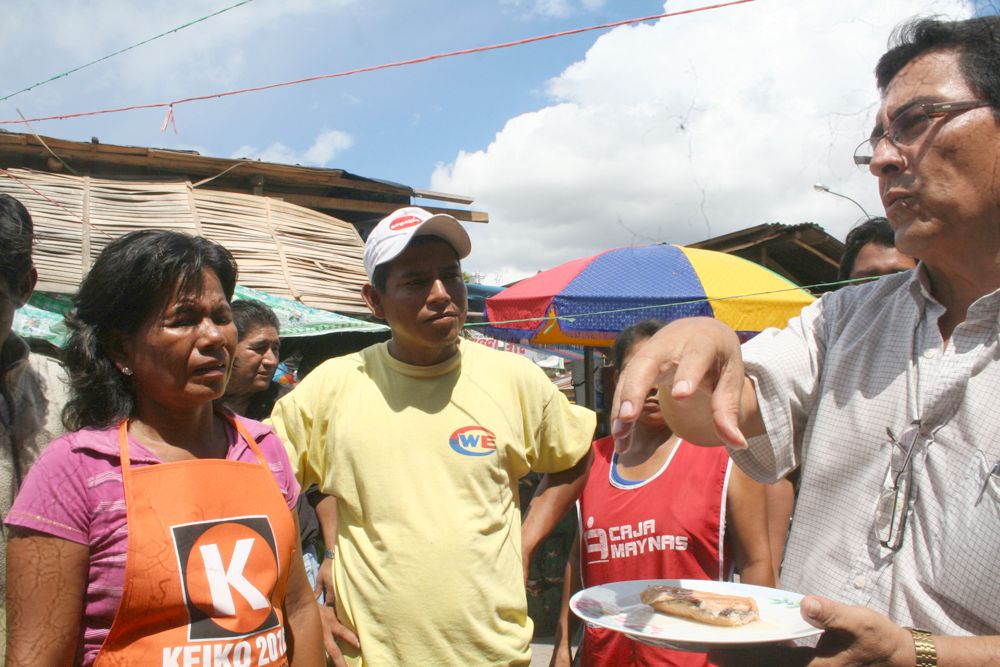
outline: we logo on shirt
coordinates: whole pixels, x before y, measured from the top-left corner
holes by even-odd
[[[189,619],[189,640],[222,640],[244,637],[278,627],[280,622],[269,598],[279,577],[275,536],[266,516],[248,516],[179,525],[171,527]]]

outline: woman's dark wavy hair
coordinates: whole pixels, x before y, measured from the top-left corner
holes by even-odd
[[[255,329],[266,326],[273,327],[280,335],[280,323],[278,317],[270,307],[259,301],[251,299],[242,299],[231,303],[233,321],[236,327],[239,341],[243,340],[248,333]]]
[[[995,118],[1000,122],[1000,16],[986,16],[959,21],[945,21],[932,18],[915,19],[898,27],[890,37],[889,50],[880,58],[875,71],[878,87],[883,93],[892,80],[906,65],[919,56],[932,52],[953,51],[959,53],[959,68],[969,86],[984,100],[992,105]]]
[[[0,194],[0,266],[0,279],[4,280],[9,288],[16,289],[24,276],[32,268],[33,223],[30,215],[21,202],[7,194]]]
[[[151,318],[158,315],[174,293],[198,293],[202,288],[202,272],[212,270],[219,279],[227,299],[231,301],[237,277],[237,267],[234,258],[223,246],[202,237],[164,230],[143,230],[129,233],[112,242],[100,253],[73,299],[73,307],[65,320],[70,333],[65,352],[65,362],[70,378],[70,398],[63,412],[63,422],[67,429],[76,430],[87,427],[107,427],[131,415],[135,405],[134,389],[129,378],[120,373],[109,353],[120,339],[134,334]]]

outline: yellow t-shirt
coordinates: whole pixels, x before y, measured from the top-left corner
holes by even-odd
[[[338,500],[338,538],[334,567],[338,615],[359,636],[364,657],[343,646],[350,665],[528,665],[532,624],[527,614],[523,577],[517,481],[530,470],[552,473],[570,468],[588,452],[596,421],[592,411],[570,404],[542,372],[526,359],[463,340],[456,357],[432,367],[409,366],[390,357],[385,343],[322,364],[276,405],[270,421],[286,445],[303,487],[314,483]]]

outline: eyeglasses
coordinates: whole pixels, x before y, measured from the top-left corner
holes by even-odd
[[[876,528],[881,545],[895,551],[901,546],[905,529],[912,484],[912,456],[920,424],[914,424],[901,436],[905,446],[898,440],[887,426],[886,431],[892,449],[888,468],[876,509]]]
[[[922,103],[911,106],[894,118],[885,132],[873,135],[858,146],[854,153],[854,163],[860,167],[867,168],[871,163],[875,149],[880,142],[886,138],[897,147],[910,145],[925,133],[929,128],[933,118],[941,117],[950,113],[962,112],[986,106],[992,106],[989,102],[981,100],[957,102]]]

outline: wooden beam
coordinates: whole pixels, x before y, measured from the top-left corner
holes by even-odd
[[[86,172],[85,165],[116,168],[126,174],[130,167],[145,176],[147,171],[160,175],[177,174],[192,180],[216,175],[235,166],[231,172],[233,179],[244,179],[255,174],[263,174],[272,188],[284,183],[307,187],[321,188],[340,187],[348,189],[412,196],[413,190],[407,186],[382,182],[362,177],[348,178],[343,170],[314,168],[246,160],[208,157],[192,152],[76,142],[46,137],[46,141],[60,158]],[[0,132],[0,164],[4,154],[25,155],[30,157],[47,156],[40,142],[34,136]],[[230,173],[217,179],[226,181]]]
[[[332,211],[339,210],[373,214],[373,216],[384,215],[396,209],[406,205],[406,203],[383,202],[344,198],[282,192],[271,190],[264,196],[285,201],[312,209]]]
[[[759,245],[765,242],[775,240],[787,235],[787,230],[782,230],[764,237],[754,238],[748,241],[734,245],[718,245],[714,244],[698,246],[706,249],[710,249],[731,254],[743,249]]]
[[[381,217],[397,209],[409,204],[409,202],[381,202],[342,198],[286,193],[271,192],[268,196],[312,209],[333,212],[339,210],[373,214],[372,217]],[[435,207],[424,207],[432,213],[443,213],[451,215],[457,219],[469,222],[487,223],[489,220],[488,213],[484,212]]]
[[[424,209],[432,213],[442,213],[450,215],[459,220],[468,222],[481,223],[485,224],[489,222],[489,214],[484,211],[474,211],[427,206],[423,206]]]
[[[372,214],[379,217],[408,204],[413,196],[468,205],[474,198],[425,190],[415,190],[407,186],[347,175],[343,170],[314,168],[246,160],[207,157],[193,152],[78,142],[46,137],[46,141],[58,157],[86,174],[98,171],[100,176],[111,178],[142,178],[148,180],[174,179],[194,181],[214,177],[205,188],[260,195],[259,188],[246,185],[266,183],[262,194],[314,209],[330,211],[338,210]],[[0,166],[8,164],[11,157],[39,159],[42,170],[49,156],[38,139],[31,135],[16,133],[0,133]],[[378,202],[362,198],[332,197],[312,192],[327,192],[332,188],[377,193],[399,201]],[[486,212],[426,206],[432,212],[450,214],[462,221],[486,223],[490,220]],[[285,192],[286,187],[307,192]]]
[[[798,238],[798,232],[793,240],[796,245],[815,255],[828,264],[839,269],[839,262],[834,260],[828,256],[814,248],[814,247]]]
[[[473,203],[474,199],[470,197],[439,192],[413,188],[414,196],[424,198],[469,205]]]

